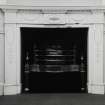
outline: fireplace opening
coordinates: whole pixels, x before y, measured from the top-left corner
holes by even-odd
[[[37,93],[59,93],[74,92],[72,93],[79,92],[87,92],[87,44],[88,28],[70,28],[66,27],[62,28],[35,28],[29,28],[23,27],[25,28],[21,28],[21,76],[22,88],[22,92]]]

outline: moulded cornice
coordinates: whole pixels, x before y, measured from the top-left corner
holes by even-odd
[[[105,10],[105,6],[28,6],[20,5],[22,6],[18,5],[0,5],[0,8],[4,10],[46,10],[44,11],[49,10],[59,10],[57,11],[61,10],[59,11],[63,10],[67,11],[65,10],[78,11],[82,11],[95,10],[100,10],[98,11],[103,10]]]
[[[15,13],[19,10],[17,9],[13,9],[1,8],[3,12],[14,13]]]

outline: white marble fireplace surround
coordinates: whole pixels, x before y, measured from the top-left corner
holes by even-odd
[[[105,74],[104,67],[105,63],[104,54],[105,47],[104,44],[105,40],[104,35],[104,29],[105,19],[104,13],[105,7],[54,7],[44,7],[14,6],[0,6],[0,57],[0,95],[4,95],[21,94],[21,67],[21,50],[20,52],[21,46],[21,39],[20,28],[23,27],[86,27],[89,29],[88,32],[88,76],[87,81],[88,81],[87,85],[88,89],[88,93],[95,94],[104,94],[105,92]]]

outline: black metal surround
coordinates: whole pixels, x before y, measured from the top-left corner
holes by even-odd
[[[37,93],[56,92],[86,92],[87,86],[86,87],[87,81],[87,35],[88,29],[86,28],[21,28],[21,41],[22,45],[21,49],[22,53],[22,63],[21,67],[22,71],[22,92],[29,92],[33,93],[33,92]]]

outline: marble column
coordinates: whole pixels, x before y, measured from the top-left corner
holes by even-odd
[[[89,44],[88,56],[89,54],[88,67],[89,65],[88,70],[89,68],[88,77],[88,91],[89,93],[98,94],[104,94],[104,75],[103,60],[104,60],[103,55],[103,40],[104,32],[103,28],[104,30],[104,25],[102,24],[96,24],[92,25],[89,31],[89,34],[90,32],[88,39],[89,41],[88,46]]]
[[[20,92],[20,77],[17,77],[21,75],[18,75],[18,74],[20,70],[20,58],[19,60],[20,56],[20,49],[19,42],[20,44],[20,39],[18,35],[19,29],[17,26],[16,21],[16,10],[4,10],[5,16],[5,78],[4,91],[4,95],[8,95],[21,93]]]

